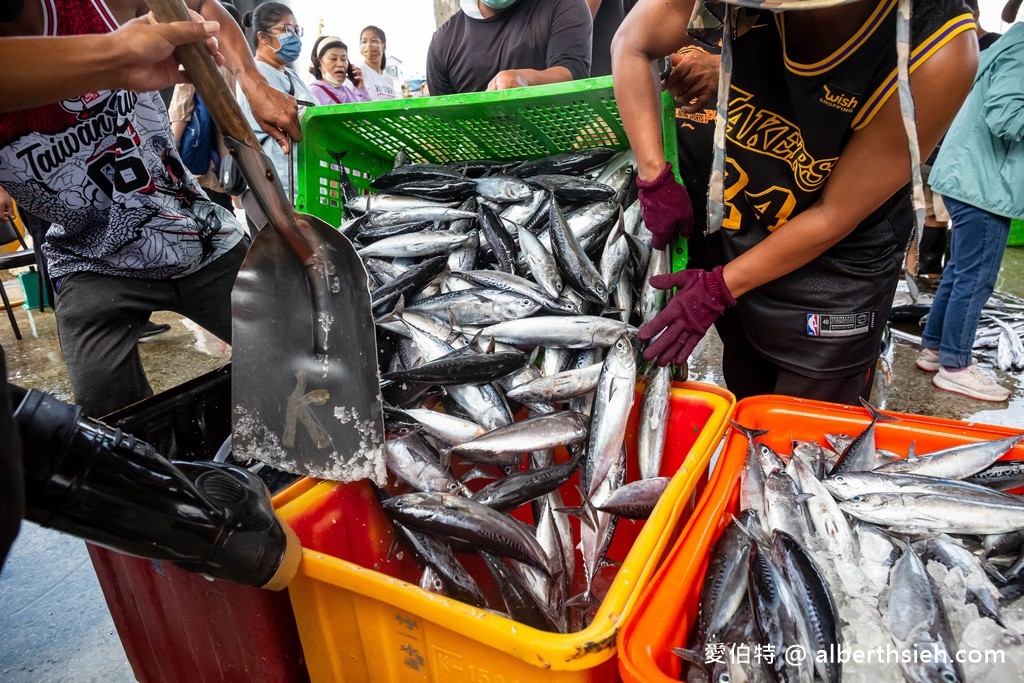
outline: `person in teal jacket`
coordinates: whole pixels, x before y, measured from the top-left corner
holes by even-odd
[[[932,189],[942,195],[953,222],[950,260],[945,269],[922,336],[923,348],[915,364],[923,370],[934,373],[934,386],[982,400],[999,402],[1007,399],[1011,392],[997,383],[972,362],[972,348],[981,310],[993,291],[1013,217],[1024,216],[1024,24],[1016,24],[982,54],[972,90],[946,136],[930,176]]]

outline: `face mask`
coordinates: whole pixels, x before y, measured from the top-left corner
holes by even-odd
[[[339,86],[341,82],[335,79],[333,75],[327,72],[322,72],[323,78],[326,82],[335,87]]]
[[[484,5],[490,8],[499,10],[507,8],[514,4],[518,0],[480,0]]]
[[[292,34],[285,34],[278,37],[281,46],[274,52],[286,63],[290,63],[298,59],[302,51],[302,42],[299,36]]]

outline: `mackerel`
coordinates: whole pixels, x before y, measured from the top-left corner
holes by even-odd
[[[611,347],[620,336],[635,334],[636,328],[620,322],[598,316],[535,316],[531,318],[501,323],[482,328],[482,336],[517,345],[534,346],[549,346],[568,348]]]
[[[514,519],[474,501],[444,493],[410,493],[392,497],[381,504],[388,516],[414,529],[445,535],[506,557],[519,560],[551,574],[552,564],[535,537]]]
[[[633,347],[626,335],[618,338],[606,357],[599,377],[591,416],[584,479],[586,486],[585,490],[591,497],[595,494],[616,461],[624,440],[627,421],[634,400],[636,380],[636,360]]]
[[[877,468],[878,472],[897,472],[918,474],[953,479],[964,479],[980,472],[994,463],[1024,438],[1024,433],[1005,438],[961,445],[933,452],[914,458],[893,462]]]
[[[672,383],[671,369],[667,366],[655,366],[651,369],[644,388],[639,413],[639,421],[637,439],[637,453],[641,478],[645,479],[658,476],[660,472],[670,413],[670,399]]]

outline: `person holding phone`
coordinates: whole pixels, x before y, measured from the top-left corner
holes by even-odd
[[[314,43],[309,70],[315,80],[309,87],[318,103],[326,105],[366,101],[372,100],[363,83],[362,70],[352,65],[349,60],[347,45],[337,36],[322,36]]]

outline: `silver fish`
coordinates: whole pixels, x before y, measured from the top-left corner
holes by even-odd
[[[933,657],[901,658],[900,666],[907,680],[917,683],[932,683],[936,681],[955,683],[964,680],[963,674],[954,658],[955,646],[943,608],[935,587],[923,564],[911,546],[905,545],[903,553],[894,566],[890,575],[890,589],[888,613],[892,637],[896,647],[902,650],[911,648],[932,653]]]
[[[359,255],[363,257],[378,256],[391,257],[428,256],[449,253],[463,246],[470,240],[470,236],[446,232],[419,232],[391,237],[380,240],[358,250]]]
[[[1015,435],[1006,438],[966,444],[936,451],[916,457],[890,463],[878,468],[877,472],[899,472],[926,475],[951,479],[963,479],[978,473],[991,465],[1022,440],[1024,435]]]
[[[585,421],[578,415],[566,411],[522,420],[487,433],[471,441],[455,445],[450,449],[453,454],[463,456],[471,454],[504,453],[514,453],[549,449],[561,445],[569,445],[581,442],[587,438],[587,429]]]
[[[523,403],[553,402],[565,400],[592,392],[597,385],[598,378],[602,367],[602,363],[596,363],[579,369],[571,369],[548,376],[542,376],[532,381],[521,384],[510,390],[506,394],[507,398]]]
[[[654,366],[651,370],[644,388],[639,414],[639,422],[637,440],[637,452],[641,478],[645,479],[658,476],[661,470],[661,465],[671,407],[670,399],[672,384],[672,372],[670,367]]]
[[[523,230],[519,237],[519,243],[529,271],[535,280],[550,297],[557,299],[562,292],[563,284],[554,256],[548,251],[537,237],[527,230]]]
[[[552,346],[564,348],[610,347],[622,336],[635,334],[636,328],[610,319],[593,316],[535,316],[531,318],[501,323],[483,328],[481,335],[512,344],[530,346]]]
[[[636,380],[636,360],[633,347],[627,336],[623,335],[616,340],[604,362],[597,386],[591,417],[586,459],[585,473],[586,491],[592,497],[604,481],[615,462],[624,440],[627,421],[634,400]]]
[[[474,501],[443,493],[411,493],[392,497],[382,502],[382,506],[388,515],[411,528],[444,535],[472,544],[479,548],[521,561],[549,573],[553,571],[551,562],[533,535],[514,519]]]
[[[844,512],[862,520],[885,526],[895,531],[911,533],[942,533],[983,535],[1004,533],[1024,528],[1024,505],[1003,505],[943,495],[915,493],[872,493],[860,495],[839,503],[840,507]]]

